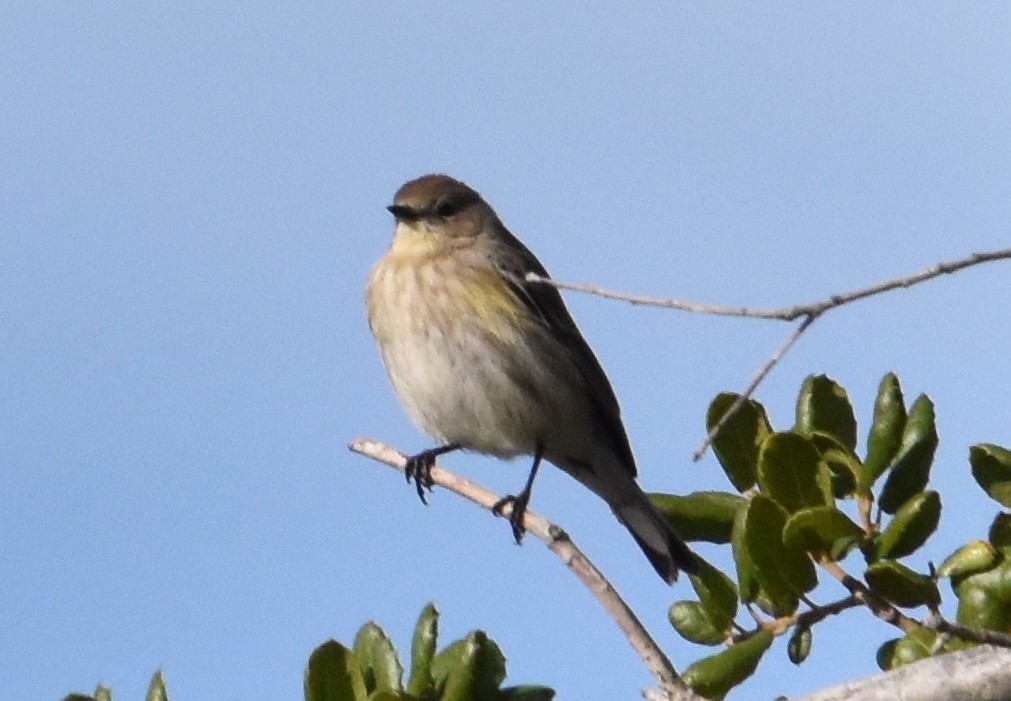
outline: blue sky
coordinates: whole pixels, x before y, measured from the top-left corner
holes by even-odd
[[[325,3],[73,3],[7,4],[0,16],[0,491],[0,699],[50,699],[103,682],[121,699],[140,699],[152,671],[161,666],[175,700],[300,698],[303,665],[314,646],[331,636],[347,642],[366,619],[376,619],[406,653],[415,617],[428,600],[438,603],[445,643],[479,626],[503,646],[513,683],[548,683],[567,699],[634,698],[650,680],[618,632],[569,573],[535,542],[515,547],[506,525],[441,491],[424,508],[398,474],[346,451],[347,441],[364,434],[411,452],[430,445],[406,420],[390,390],[363,317],[362,290],[368,270],[388,244],[393,222],[385,208],[399,184],[428,171],[444,171],[475,186],[558,279],[712,303],[771,307],[816,299],[1011,242],[1011,10],[1006,3],[688,4],[587,4]],[[921,568],[986,530],[995,510],[968,477],[967,447],[982,440],[1011,446],[1011,413],[1007,405],[1011,288],[1007,263],[985,266],[839,310],[819,322],[758,391],[776,426],[789,426],[798,384],[809,373],[827,373],[849,388],[865,433],[877,383],[886,370],[898,373],[909,400],[924,391],[936,401],[941,439],[933,480],[945,494],[942,533],[909,563]],[[719,391],[740,389],[789,329],[777,323],[686,315],[566,294],[570,308],[613,381],[646,488],[679,492],[730,488],[711,455],[693,465],[708,402]],[[681,641],[666,624],[666,607],[692,590],[664,587],[604,505],[557,470],[544,470],[531,508],[564,526],[624,593],[680,669],[706,652]],[[796,670],[778,642],[740,699],[797,694],[875,671],[873,649],[894,632],[869,616],[854,613],[816,628],[811,659]],[[501,493],[519,490],[528,465],[454,454],[445,465]],[[842,593],[829,582],[814,598],[828,602]],[[701,548],[717,564],[729,562],[721,550]]]

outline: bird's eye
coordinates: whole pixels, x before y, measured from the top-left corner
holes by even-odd
[[[451,217],[457,213],[457,207],[452,201],[443,201],[438,204],[436,208],[436,212],[440,217],[445,218]]]

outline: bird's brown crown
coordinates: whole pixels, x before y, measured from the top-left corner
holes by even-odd
[[[429,174],[408,182],[397,191],[394,200],[394,204],[388,207],[397,219],[412,221],[420,219],[428,219],[445,220],[453,217],[482,201],[480,195],[467,185],[446,175],[440,174]]]

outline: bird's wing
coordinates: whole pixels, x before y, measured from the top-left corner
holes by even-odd
[[[550,277],[541,263],[525,246],[502,226],[499,234],[506,244],[499,246],[494,263],[514,294],[558,339],[561,344],[572,354],[572,358],[583,378],[616,455],[633,477],[636,473],[635,462],[621,418],[618,401],[602,367],[570,315],[557,288],[543,283],[533,283],[526,280],[526,275],[531,272],[543,277]]]

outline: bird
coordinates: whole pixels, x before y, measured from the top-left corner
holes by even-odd
[[[504,459],[531,455],[534,461],[522,492],[500,499],[493,511],[501,516],[510,505],[509,520],[517,543],[524,536],[523,519],[541,461],[551,462],[605,501],[664,581],[673,585],[680,571],[698,573],[699,561],[637,484],[637,468],[620,413],[619,403],[602,367],[570,315],[556,287],[527,280],[528,272],[548,279],[546,268],[504,225],[494,210],[474,189],[446,174],[428,174],[405,183],[388,208],[396,221],[391,245],[370,271],[365,294],[367,318],[393,389],[411,421],[438,444],[406,459],[405,473],[423,501],[432,484],[430,473],[436,457],[459,449]]]

